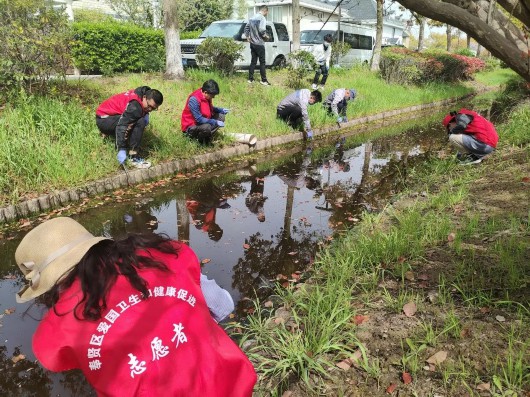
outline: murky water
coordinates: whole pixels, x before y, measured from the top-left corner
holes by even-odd
[[[423,160],[446,143],[438,125],[426,125],[407,130],[397,135],[359,144],[354,143],[354,138],[338,138],[326,147],[299,146],[274,154],[262,155],[231,172],[218,171],[198,179],[167,184],[158,190],[140,195],[135,202],[119,203],[120,197],[115,193],[115,203],[90,210],[76,219],[96,235],[122,236],[128,232],[148,232],[165,233],[173,238],[187,241],[203,262],[203,272],[230,292],[236,303],[238,315],[244,314],[247,297],[254,297],[254,291],[265,294],[270,292],[268,287],[280,274],[290,278],[295,272],[304,270],[311,261],[318,247],[318,243],[355,224],[360,220],[364,211],[379,211],[400,188],[410,166]],[[69,396],[88,396],[93,394],[80,373],[54,374],[44,370],[36,363],[31,348],[31,337],[45,310],[39,305],[15,304],[15,294],[23,284],[14,262],[14,252],[22,235],[0,242],[0,349],[0,395]],[[12,359],[20,354],[26,357],[14,366]]]

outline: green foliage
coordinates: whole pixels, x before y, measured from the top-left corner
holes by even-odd
[[[304,50],[298,50],[289,54],[287,59],[288,81],[287,83],[289,87],[297,89],[303,87],[305,84],[305,78],[316,69],[317,65],[313,55],[309,52]]]
[[[344,42],[337,41],[333,43],[332,48],[332,56],[331,58],[332,64],[337,65],[335,64],[340,64],[340,58],[346,55],[347,53],[351,48],[351,47],[348,43]]]
[[[97,10],[87,9],[79,9],[75,11],[74,16],[75,22],[85,22],[92,23],[105,22],[109,22],[114,21],[113,17],[109,15]]]
[[[198,63],[208,69],[218,71],[221,75],[228,76],[232,75],[235,71],[234,62],[242,58],[242,52],[244,45],[229,38],[210,37],[206,39],[198,46],[196,58]]]
[[[219,20],[228,19],[232,15],[233,7],[233,1],[213,0],[202,0],[198,1],[194,1],[188,2],[194,7],[190,9],[188,16],[183,15],[181,16],[182,24],[186,30],[203,30],[213,22]]]
[[[181,40],[190,39],[195,39],[199,37],[202,32],[201,30],[195,30],[191,31],[181,31],[180,34],[180,38]]]
[[[99,23],[74,23],[73,28],[75,41],[72,50],[75,65],[81,70],[91,72],[101,72],[105,74],[111,74],[118,72],[161,71],[165,64],[164,33],[160,30],[149,28],[142,28],[129,23],[107,22]]]
[[[65,76],[67,70],[70,66],[70,49],[71,37],[66,16],[61,10],[55,11],[43,0],[0,0],[0,34],[3,38],[0,42],[0,51],[3,55],[0,59],[0,85],[3,94],[7,97],[21,91],[46,93],[51,75]]]

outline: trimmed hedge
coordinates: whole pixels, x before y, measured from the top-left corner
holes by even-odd
[[[162,30],[139,27],[133,24],[113,22],[94,23],[82,22],[73,24],[74,40],[72,51],[75,66],[84,72],[111,74],[118,72],[142,72],[161,71],[165,66],[165,57],[164,34]]]
[[[461,80],[470,80],[475,72],[485,69],[486,66],[484,61],[478,58],[438,51],[420,53],[399,47],[401,48],[386,48],[382,50],[380,66],[382,78],[389,82],[404,84],[419,84],[428,81],[434,81],[453,82]]]

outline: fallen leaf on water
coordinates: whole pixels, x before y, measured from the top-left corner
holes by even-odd
[[[354,318],[354,323],[357,325],[359,325],[368,320],[369,317],[368,316],[360,315],[355,315]]]
[[[250,247],[250,245],[248,244],[243,244],[243,248],[245,249],[249,249]]]
[[[16,309],[14,308],[8,308],[10,309],[5,309],[4,313],[8,315],[12,314],[14,313]]]
[[[387,387],[386,392],[386,393],[391,394],[394,392],[397,387],[397,384],[393,383],[392,383]]]
[[[476,389],[482,391],[489,391],[490,389],[490,384],[489,382],[487,383],[483,383],[476,386]]]
[[[22,360],[26,358],[25,355],[21,354],[18,355],[13,357],[12,358],[13,363],[17,363],[17,362]]]
[[[441,364],[442,362],[446,360],[447,356],[447,352],[445,351],[439,351],[433,355],[426,360],[427,363],[435,365]]]
[[[203,260],[202,258],[201,264],[206,264],[210,262],[212,260],[209,258],[204,258]]]
[[[404,384],[408,384],[412,382],[412,378],[410,374],[407,372],[403,372],[402,375],[402,379]]]
[[[403,306],[403,310],[404,314],[408,317],[410,317],[414,316],[417,310],[416,304],[412,301]]]

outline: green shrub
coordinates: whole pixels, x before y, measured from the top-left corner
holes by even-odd
[[[317,65],[313,55],[309,52],[304,50],[299,50],[290,53],[287,58],[287,70],[288,74],[287,85],[292,88],[298,89],[305,85],[305,78],[316,69]]]
[[[389,83],[408,84],[416,82],[419,78],[421,74],[417,57],[413,56],[412,51],[410,54],[402,51],[396,51],[393,49],[383,49],[381,54],[380,71],[382,78]]]
[[[348,44],[349,43],[336,41],[332,45],[332,54],[331,61],[332,65],[340,64],[340,58],[344,57],[351,48],[352,47]]]
[[[195,39],[199,37],[202,32],[201,30],[195,30],[191,31],[186,31],[180,32],[180,38],[181,40],[190,39]]]
[[[64,77],[71,64],[70,52],[71,36],[68,21],[62,10],[56,11],[43,0],[0,0],[0,34],[3,38],[0,42],[0,78],[1,96],[9,97],[23,91],[30,93],[45,93],[49,86],[48,82],[52,75]]]
[[[455,52],[456,54],[465,56],[470,57],[475,57],[475,53],[471,50],[467,48],[462,48]]]
[[[485,62],[485,66],[484,70],[487,71],[491,71],[501,67],[500,59],[490,56],[485,59],[482,60]]]
[[[75,66],[84,71],[96,73],[112,74],[116,72],[146,72],[163,70],[165,63],[165,57],[164,34],[162,30],[149,28],[144,28],[128,23],[110,22],[93,23],[83,22],[73,24],[74,38],[75,39],[72,51]]]
[[[242,58],[242,52],[244,45],[229,38],[209,37],[202,42],[197,48],[197,56],[196,54],[197,63],[210,70],[216,70],[222,75],[228,76],[233,74],[235,70],[234,62]]]

